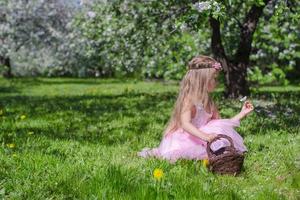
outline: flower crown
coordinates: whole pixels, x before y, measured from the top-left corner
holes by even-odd
[[[220,63],[218,62],[214,62],[216,63],[198,63],[194,65],[189,65],[189,70],[200,69],[209,68],[213,68],[217,70],[222,70],[222,67]]]

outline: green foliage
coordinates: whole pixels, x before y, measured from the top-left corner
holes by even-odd
[[[277,84],[287,83],[288,81],[283,79],[285,78],[293,82],[299,82],[299,76],[300,52],[299,43],[300,35],[298,22],[300,18],[299,11],[299,2],[295,2],[295,6],[289,8],[286,3],[280,0],[279,3],[273,6],[268,6],[264,11],[264,17],[260,22],[257,30],[254,36],[253,47],[253,53],[251,57],[251,62],[253,66],[258,66],[263,75],[270,77],[270,73],[278,77],[273,77],[271,82],[278,79]]]
[[[186,63],[194,56],[200,54],[211,55],[210,41],[211,37],[211,30],[208,20],[210,15],[220,20],[223,45],[229,60],[233,60],[240,38],[240,28],[246,14],[253,5],[260,6],[264,4],[263,0],[240,1],[234,0],[212,0],[195,2],[186,0],[180,1],[175,0],[167,1],[148,0],[134,1],[121,0],[107,1],[100,1],[96,0],[77,7],[71,1],[62,5],[60,1],[49,2],[40,0],[35,3],[24,1],[16,0],[12,1],[1,1],[0,10],[8,15],[0,16],[0,26],[3,30],[0,34],[4,41],[0,48],[1,55],[10,55],[13,73],[19,76],[70,76],[85,77],[89,76],[104,77],[124,77],[174,79],[180,79],[186,68]],[[300,71],[299,32],[298,23],[300,18],[299,1],[288,1],[281,0],[270,2],[264,9],[253,38],[253,47],[250,59],[250,68],[257,66],[263,77],[270,73],[282,75],[266,82],[279,84],[284,83],[282,71],[285,75],[285,79],[293,83],[299,82]],[[19,23],[23,18],[30,19],[23,23]],[[19,8],[26,7],[26,12]],[[22,47],[16,52],[17,47]]]
[[[205,36],[199,34],[197,38],[188,33],[183,33],[182,36],[173,36],[168,42],[165,46],[163,53],[158,56],[153,55],[153,57],[148,57],[144,62],[149,64],[143,69],[143,73],[145,77],[150,77],[169,79],[175,79],[179,80],[183,77],[186,72],[187,68],[187,62],[194,56],[199,52],[203,53],[205,52],[200,51],[201,47],[206,48],[204,45],[199,45],[201,38],[205,38]]]
[[[246,157],[242,173],[239,177],[219,176],[207,172],[200,161],[180,160],[174,164],[170,164],[163,160],[139,158],[136,153],[146,146],[153,147],[159,145],[164,126],[170,116],[171,110],[177,94],[178,83],[145,82],[127,79],[120,80],[114,79],[24,78],[10,80],[0,79],[0,199],[208,199],[287,199],[296,200],[299,193],[299,139],[300,88],[295,86],[283,87],[261,87],[253,92],[251,98],[256,108],[263,107],[273,113],[260,113],[256,111],[243,120],[237,130],[243,137],[249,151]],[[235,100],[224,101],[221,94],[222,88],[218,88],[213,97],[220,108],[222,118],[228,118],[239,112],[242,103]],[[165,175],[160,183],[153,178],[153,171],[156,167],[162,169]]]
[[[265,74],[262,73],[261,69],[257,66],[253,67],[253,68],[248,70],[248,81],[253,85],[283,85],[285,86],[289,84],[289,82],[286,78],[286,76],[283,70],[279,67],[275,65],[273,65],[271,70],[269,73]]]
[[[225,49],[229,57],[233,57],[239,41],[240,28],[237,19],[241,24],[245,15],[253,4],[261,6],[265,3],[261,0],[244,2],[236,1],[206,1],[197,6],[189,1],[152,1],[129,2],[125,1],[115,1],[107,3],[97,3],[87,8],[76,20],[76,27],[80,28],[84,37],[91,41],[87,51],[87,60],[94,61],[93,66],[101,71],[103,76],[119,76],[130,75],[145,78],[181,79],[189,59],[198,54],[210,55],[210,28],[207,17],[211,14],[221,21],[221,28]],[[296,77],[288,76],[296,71],[296,59],[298,59],[297,41],[299,41],[296,25],[297,12],[290,12],[283,1],[279,1],[276,6],[270,4],[265,9],[264,14],[259,23],[253,42],[253,53],[251,57],[251,66],[259,66],[263,76],[272,71],[275,65],[280,67],[287,76],[295,80]],[[282,75],[268,82],[286,83]],[[97,14],[91,18],[84,14],[89,10]],[[278,29],[278,23],[285,23],[286,29]],[[285,14],[280,16],[281,9]],[[275,69],[272,73],[278,74]],[[275,9],[275,15],[272,14]]]

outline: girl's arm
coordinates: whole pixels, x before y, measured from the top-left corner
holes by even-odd
[[[181,116],[181,125],[183,129],[191,134],[200,138],[206,141],[210,141],[215,137],[218,135],[214,134],[208,134],[201,131],[194,126],[191,122],[191,107],[184,106]]]
[[[241,112],[235,115],[235,116],[231,118],[231,120],[238,121],[239,121],[245,117],[245,114]]]
[[[254,108],[251,102],[250,101],[246,101],[243,106],[241,110],[238,114],[231,118],[231,120],[235,120],[239,121],[244,118],[244,117],[250,113],[254,110]]]

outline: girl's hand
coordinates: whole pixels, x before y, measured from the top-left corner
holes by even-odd
[[[254,109],[254,108],[251,102],[249,101],[245,101],[243,106],[241,110],[241,113],[245,116],[252,112]]]
[[[212,133],[211,134],[207,134],[207,138],[206,141],[209,142],[213,140],[214,138],[218,136],[218,134]]]

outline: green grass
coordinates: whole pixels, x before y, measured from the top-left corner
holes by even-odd
[[[3,113],[0,117],[0,198],[7,199],[206,199],[299,199],[300,177],[299,141],[300,123],[300,87],[292,86],[288,88],[280,87],[267,87],[254,90],[251,98],[255,103],[266,107],[276,114],[276,118],[270,118],[264,113],[253,113],[243,120],[237,130],[244,138],[249,151],[246,157],[243,172],[237,177],[214,175],[206,171],[199,161],[181,160],[172,165],[163,160],[145,159],[136,156],[136,152],[145,147],[154,147],[159,144],[163,128],[169,117],[178,89],[176,83],[144,82],[132,80],[101,79],[70,79],[24,78],[8,80],[0,79],[0,109]],[[241,103],[233,100],[223,100],[221,87],[213,95],[220,108],[222,117],[231,117],[239,111]],[[152,173],[155,168],[161,168],[165,174],[161,182],[154,180]],[[7,144],[16,144],[12,149]],[[287,109],[293,110],[287,115]],[[27,116],[22,120],[21,115]]]

